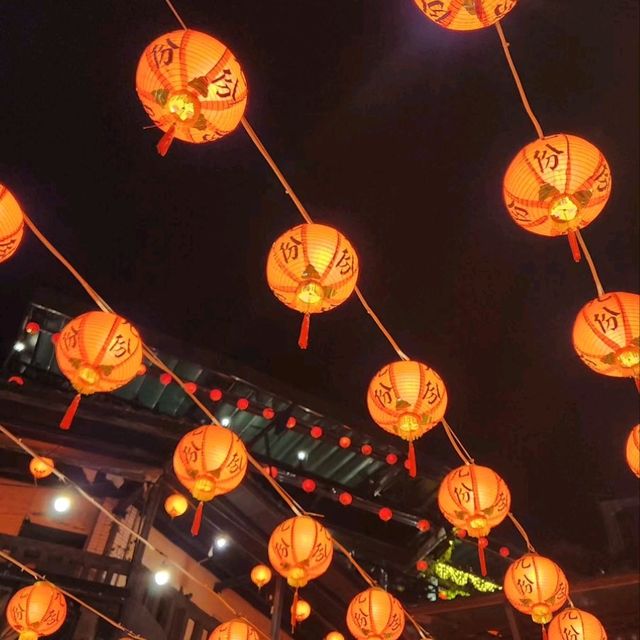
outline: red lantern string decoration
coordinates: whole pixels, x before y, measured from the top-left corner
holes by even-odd
[[[35,480],[43,479],[51,475],[55,467],[54,462],[51,458],[42,456],[32,458],[29,464],[29,469]]]
[[[291,625],[294,629],[297,621],[295,614],[298,597],[298,589],[305,586],[308,582],[324,574],[330,565],[333,557],[333,540],[328,530],[310,516],[297,516],[281,523],[273,532],[270,538],[268,548],[269,559],[272,566],[280,575],[287,579],[288,584],[295,589],[292,607]]]
[[[319,426],[315,426],[311,427],[310,432],[310,436],[315,439],[319,439],[322,438],[323,434],[323,429]]]
[[[416,563],[416,570],[419,572],[425,572],[428,568],[428,563],[424,560],[418,560]]]
[[[188,510],[188,501],[181,493],[175,493],[168,496],[165,501],[164,506],[166,512],[172,519],[182,515]]]
[[[353,498],[351,494],[347,492],[341,492],[339,496],[339,502],[344,506],[348,506],[352,504],[353,500]]]
[[[448,521],[456,527],[466,531],[470,536],[478,539],[478,550],[482,576],[487,576],[486,560],[484,550],[488,545],[487,537],[491,529],[501,523],[510,511],[511,497],[508,487],[499,475],[489,468],[473,464],[466,464],[451,471],[443,480],[439,488],[438,501],[440,510]]]
[[[316,482],[312,479],[307,478],[303,480],[302,485],[301,485],[303,490],[307,493],[313,493],[316,489]]]
[[[417,522],[416,525],[419,531],[424,532],[428,531],[431,527],[431,525],[428,520],[422,519]]]
[[[386,456],[385,460],[387,464],[391,465],[395,465],[398,461],[398,457],[395,453],[390,453]]]
[[[611,173],[606,160],[600,151],[589,142],[573,135],[558,134],[536,140],[523,148],[516,156],[507,170],[504,180],[504,199],[508,210],[515,222],[527,231],[546,236],[567,235],[575,262],[580,261],[580,252],[575,232],[591,223],[603,210],[611,191]]]
[[[346,619],[348,629],[357,640],[377,640],[378,638],[386,640],[397,640],[402,635],[405,625],[405,616],[403,608],[397,599],[380,587],[372,587],[360,593],[353,598],[348,609]]]
[[[450,30],[465,31],[480,29],[488,27],[500,20],[516,5],[517,0],[439,0],[435,2],[431,0],[414,0],[424,15],[437,24]]]
[[[640,424],[638,424],[630,431],[626,444],[626,459],[629,466],[636,476],[640,478]]]
[[[587,366],[600,374],[616,377],[632,377],[640,392],[640,295],[632,293],[616,292],[604,295],[587,303],[577,316],[573,329],[573,345],[578,355]]]
[[[414,441],[438,424],[445,414],[447,403],[447,393],[443,381],[435,371],[422,363],[414,361],[397,361],[386,366],[379,371],[370,383],[367,395],[367,404],[372,419],[383,429],[409,442],[409,475],[414,478],[417,472]]]
[[[339,440],[339,446],[344,449],[349,448],[351,445],[351,440],[352,439],[347,436],[342,436]]]
[[[548,640],[607,640],[607,635],[602,625],[598,619],[590,613],[576,608],[570,607],[562,611],[553,618],[548,628]]]
[[[209,396],[211,400],[215,402],[219,401],[222,397],[222,393],[221,390],[217,389],[213,389],[209,392]]]
[[[535,623],[543,625],[549,623],[552,618],[552,614],[563,606],[569,596],[569,587],[565,576],[561,569],[552,560],[533,553],[528,553],[511,564],[507,570],[504,580],[504,593],[506,598],[515,609],[530,616]],[[543,639],[545,635],[543,626]]]
[[[302,622],[309,618],[311,614],[311,608],[310,604],[306,601],[300,598],[294,599],[291,609],[292,620],[295,620],[295,624],[292,623],[292,633],[293,633],[297,624]]]
[[[143,343],[136,328],[123,318],[113,313],[98,311],[91,311],[72,319],[63,329],[55,345],[56,360],[59,368],[75,389],[77,393],[60,423],[62,429],[70,429],[82,395],[88,395],[98,392],[111,392],[125,385],[138,375],[141,369],[143,353]]]
[[[25,332],[30,335],[35,335],[39,333],[40,331],[40,327],[39,323],[32,321],[28,322],[25,326]]]
[[[260,640],[260,636],[257,630],[248,622],[241,618],[237,618],[217,626],[209,636],[207,640]]]
[[[277,239],[270,250],[267,262],[267,281],[273,293],[283,304],[303,314],[303,319],[298,344],[301,349],[307,349],[310,319],[311,314],[321,313],[331,310],[346,301],[356,286],[359,268],[357,255],[352,245],[339,231],[321,224],[306,223],[289,230]]]
[[[297,422],[296,418],[292,416],[287,419],[286,424],[285,423],[286,428],[291,429],[295,428]]]
[[[386,522],[390,521],[393,517],[393,511],[389,508],[387,507],[383,507],[379,510],[378,514],[379,518],[384,522]]]
[[[239,398],[236,403],[236,405],[238,409],[243,411],[249,408],[249,403],[248,399],[244,398]]]
[[[262,413],[263,417],[267,420],[272,420],[275,416],[275,411],[268,407],[264,408]]]
[[[236,488],[242,481],[246,473],[248,456],[244,444],[234,432],[218,425],[205,425],[189,432],[182,437],[175,450],[173,458],[173,466],[176,477],[183,486],[188,489],[195,500],[199,501],[191,530],[192,535],[198,535],[203,514],[204,502],[212,500],[215,496],[228,493]]]
[[[193,30],[179,30],[162,35],[149,44],[142,54],[136,73],[136,90],[143,107],[155,125],[165,133],[156,147],[162,157],[166,154],[174,138],[191,143],[208,143],[223,137],[235,129],[243,116],[247,99],[247,84],[241,68],[235,57],[225,45],[209,35]]]
[[[371,455],[373,451],[373,447],[369,444],[363,444],[361,448],[361,451],[362,455],[367,456]]]
[[[19,634],[19,640],[36,640],[42,636],[47,636],[51,635],[60,629],[65,621],[67,614],[67,605],[63,594],[51,583],[43,581],[39,581],[16,592],[7,605],[6,613],[7,621],[10,627]]]
[[[23,235],[24,225],[24,214],[18,202],[12,194],[4,185],[0,183],[0,263],[9,259],[16,251],[19,245]]]

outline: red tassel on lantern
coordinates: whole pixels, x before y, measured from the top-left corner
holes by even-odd
[[[166,131],[156,146],[158,153],[163,157],[166,155],[173,141],[175,134],[175,123]]]
[[[417,474],[417,467],[415,449],[413,441],[409,441],[408,466],[409,474],[411,478],[415,478]]]
[[[192,536],[196,536],[199,534],[203,513],[204,503],[201,501],[198,506],[195,513],[194,518],[191,529]]]
[[[542,640],[548,640],[548,636],[546,627],[544,626],[546,625],[542,625]]]
[[[486,562],[485,549],[488,545],[488,540],[485,536],[478,539],[478,553],[480,565],[481,573],[482,577],[486,577],[487,573],[487,567]]]
[[[296,588],[294,592],[292,604],[291,609],[291,630],[293,634],[296,628],[297,620],[296,615],[298,600],[298,588]]]
[[[81,394],[78,393],[73,399],[69,405],[62,419],[59,424],[60,428],[64,430],[68,430],[71,426],[79,405],[81,398]]]
[[[298,345],[301,349],[307,349],[308,345],[309,332],[310,324],[310,314],[305,313],[302,321],[301,328],[299,336]]]
[[[576,234],[574,230],[568,230],[567,236],[571,250],[574,261],[577,263],[581,261],[581,255],[579,246]]]
[[[635,384],[638,392],[640,393],[640,378],[634,378]]]

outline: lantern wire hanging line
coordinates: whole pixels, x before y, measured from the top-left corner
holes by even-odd
[[[595,264],[584,240],[580,230],[576,229],[575,233],[584,256],[591,272],[592,278],[593,278],[599,299],[604,297],[605,292],[597,271]]]
[[[446,434],[453,448],[457,454],[465,464],[473,464],[474,460],[469,453],[444,417],[441,420]]]
[[[129,638],[133,638],[137,640],[146,640],[144,637],[128,629],[120,623],[112,619],[79,598],[53,583],[44,576],[37,573],[36,571],[25,565],[4,551],[0,550],[0,558],[1,558],[14,565],[38,581],[43,581],[48,583],[58,591],[68,598],[74,601],[118,630],[125,633]]]

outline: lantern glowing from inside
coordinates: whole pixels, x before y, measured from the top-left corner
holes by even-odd
[[[343,634],[337,631],[331,631],[325,636],[324,640],[345,640],[345,638]]]
[[[167,497],[164,504],[165,511],[172,519],[182,515],[188,510],[188,502],[185,496],[179,493],[174,493]]]
[[[7,606],[6,615],[9,626],[15,631],[19,633],[19,640],[37,640],[38,637],[51,635],[60,629],[67,617],[67,606],[63,594],[51,584],[47,582],[39,581],[30,586],[21,589],[12,597]]]
[[[42,479],[51,475],[55,466],[53,460],[50,458],[41,456],[33,458],[32,459],[29,464],[29,469],[32,475],[36,479]]]
[[[292,613],[295,618],[295,622],[302,622],[307,619],[308,619],[311,613],[311,608],[310,604],[306,601],[302,599],[296,599],[294,604]]]
[[[503,193],[506,206],[514,221],[527,231],[546,236],[569,235],[575,259],[579,261],[579,252],[574,235],[576,230],[586,227],[601,213],[610,195],[612,183],[610,170],[606,160],[600,151],[589,142],[573,135],[559,134],[536,140],[523,148],[512,161],[504,177]]]
[[[640,296],[634,293],[617,292],[605,294],[599,299],[595,299],[585,305],[576,318],[573,329],[573,345],[578,355],[587,366],[600,374],[616,377],[633,377],[638,385],[640,374]]]
[[[55,344],[55,351],[58,367],[78,393],[60,424],[61,428],[69,428],[79,402],[81,394],[87,395],[99,392],[111,392],[129,383],[141,371],[143,352],[143,343],[136,328],[123,318],[113,313],[92,310],[73,319],[64,327]]]
[[[569,586],[563,571],[552,560],[529,552],[510,565],[505,575],[504,582],[504,594],[512,606],[522,613],[529,614],[535,623],[545,624],[551,621],[553,612],[557,611],[566,602],[569,592]]]
[[[307,516],[297,516],[281,523],[273,532],[269,541],[268,551],[270,563],[276,571],[286,579],[289,585],[295,588],[304,587],[308,582],[324,574],[331,563],[333,555],[333,540],[328,530],[311,517]]]
[[[474,30],[488,27],[500,20],[516,5],[517,0],[414,0],[416,4],[427,17],[437,24],[450,30],[465,31]]]
[[[237,618],[222,624],[215,628],[208,638],[208,640],[260,640],[259,632],[249,623],[243,619]]]
[[[352,245],[339,231],[321,224],[302,224],[286,232],[275,241],[269,253],[267,263],[267,281],[273,293],[282,303],[304,315],[299,341],[299,346],[304,349],[307,345],[310,314],[326,312],[345,302],[356,286],[359,268],[357,255]]]
[[[628,437],[626,445],[626,456],[627,462],[630,468],[635,474],[636,476],[640,478],[640,424],[637,424],[631,431]]]
[[[371,640],[380,638],[386,640],[397,640],[403,632],[405,625],[405,616],[403,608],[396,598],[379,587],[374,587],[366,590],[354,597],[349,606],[346,618],[347,625],[349,630],[357,640]]]
[[[252,582],[260,589],[270,581],[272,577],[272,573],[270,568],[265,565],[261,564],[254,567],[251,572],[250,577]]]
[[[367,403],[371,417],[381,428],[409,442],[409,468],[412,478],[416,475],[413,441],[419,438],[436,425],[444,416],[447,405],[447,394],[445,386],[439,375],[432,369],[420,362],[401,360],[390,364],[381,369],[372,380],[368,388]]]
[[[147,46],[140,59],[136,74],[136,90],[145,110],[155,125],[165,133],[158,145],[159,154],[165,155],[174,137],[189,143],[205,143],[215,141],[234,130],[243,116],[247,99],[247,85],[241,67],[232,53],[225,45],[207,34],[192,30],[178,30],[160,36]]]
[[[199,503],[192,529],[192,534],[197,535],[202,518],[203,502],[212,500],[215,496],[228,493],[237,487],[244,478],[247,468],[247,452],[243,443],[232,430],[217,425],[205,425],[189,432],[182,437],[175,450],[173,458],[173,466],[176,477]]]
[[[596,617],[589,613],[576,608],[567,608],[562,611],[553,618],[548,628],[548,640],[607,640],[607,635],[601,623]]]
[[[0,183],[0,263],[8,259],[14,254],[18,247],[23,235],[24,221],[24,214],[19,204],[13,195],[5,186]]]

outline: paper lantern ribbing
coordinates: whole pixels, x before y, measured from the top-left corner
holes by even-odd
[[[188,501],[181,493],[175,493],[168,496],[165,501],[164,506],[166,512],[172,519],[182,515],[188,510]]]
[[[234,130],[243,116],[247,99],[247,85],[241,67],[232,53],[225,45],[207,34],[192,30],[178,30],[160,36],[147,46],[140,59],[136,74],[136,90],[145,110],[155,125],[165,133],[157,146],[159,153],[165,156],[174,137],[190,143],[205,143],[215,141]]]
[[[403,632],[405,625],[405,616],[403,608],[396,598],[384,590],[378,587],[372,587],[355,596],[349,606],[346,618],[347,625],[349,630],[357,640],[397,640]]]
[[[505,575],[504,582],[504,592],[505,596],[512,606],[522,613],[529,614],[536,624],[545,624],[551,621],[553,612],[557,611],[566,602],[569,592],[569,587],[565,576],[559,566],[549,559],[529,552],[510,565]]]
[[[310,315],[329,311],[346,301],[355,288],[359,270],[358,257],[352,245],[339,231],[327,226],[313,223],[300,225],[284,233],[274,242],[268,256],[266,272],[269,286],[274,294],[282,303],[304,315],[298,345],[303,349],[307,349]]]
[[[555,616],[548,627],[548,640],[607,640],[607,635],[601,623],[596,617],[589,613],[576,608],[567,608]]]
[[[55,351],[58,367],[78,393],[72,402],[60,424],[61,428],[66,429],[70,427],[82,395],[88,395],[98,392],[111,392],[127,384],[141,371],[143,352],[143,345],[138,332],[127,320],[113,313],[92,310],[73,319],[64,327],[55,344]]]
[[[182,437],[175,450],[173,458],[174,473],[179,481],[199,503],[194,519],[191,532],[194,536],[198,534],[202,518],[204,502],[212,500],[215,496],[225,494],[236,488],[242,481],[246,473],[248,456],[244,444],[234,432],[219,425],[205,425],[189,432]]]
[[[13,195],[5,186],[0,183],[0,263],[8,259],[14,254],[18,247],[23,235],[24,223],[24,214],[19,204]]]
[[[634,293],[616,292],[607,294],[586,304],[577,316],[573,329],[573,345],[578,355],[587,366],[600,374],[616,377],[633,377],[640,391],[640,296]]]
[[[222,624],[215,628],[207,640],[260,640],[259,632],[249,623],[242,619],[238,618]]]
[[[409,442],[409,472],[413,478],[416,474],[415,452],[413,442],[435,426],[444,416],[447,405],[447,393],[443,381],[435,371],[422,363],[414,361],[397,361],[386,366],[376,373],[369,386],[367,396],[367,404],[372,419],[383,429]]]
[[[32,458],[29,464],[29,471],[36,480],[45,478],[51,475],[55,466],[53,460],[47,457],[41,456]]]
[[[640,423],[633,428],[629,434],[626,445],[626,456],[627,462],[630,468],[635,474],[636,476],[640,478]]]
[[[478,549],[482,575],[486,577],[487,571],[484,549],[487,545],[486,537],[492,528],[501,523],[509,513],[511,501],[509,489],[503,479],[493,469],[473,464],[467,464],[453,470],[444,478],[440,486],[438,497],[439,508],[447,520],[455,526],[465,530],[472,537],[479,538]]]
[[[565,134],[558,134],[536,140],[523,148],[512,161],[505,175],[503,193],[506,206],[514,221],[527,231],[546,236],[568,235],[575,261],[581,259],[575,231],[587,226],[601,213],[609,197],[612,183],[610,170],[606,160],[600,151],[590,143],[576,136]]]
[[[7,606],[6,615],[9,626],[19,634],[19,640],[37,640],[38,637],[51,635],[61,628],[66,618],[67,612],[66,600],[61,592],[48,582],[39,581],[31,585],[21,589],[12,597]]]
[[[417,5],[426,16],[437,24],[450,30],[465,31],[480,29],[493,25],[504,17],[516,4],[517,0],[414,0]]]

